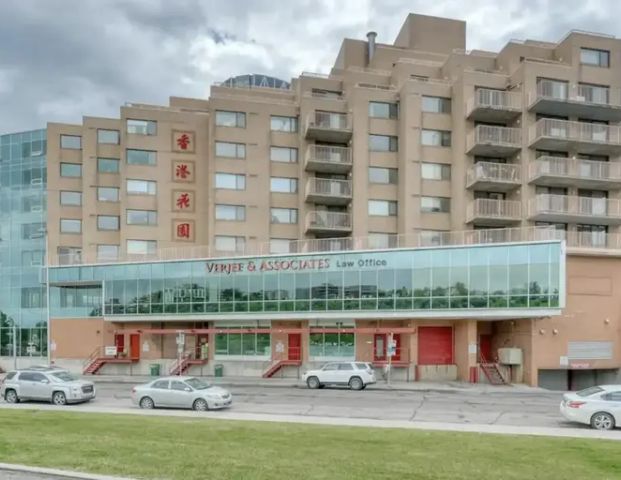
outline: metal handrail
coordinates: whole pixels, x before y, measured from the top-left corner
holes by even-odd
[[[519,92],[481,88],[477,88],[474,93],[474,96],[467,101],[467,110],[470,114],[474,109],[481,108],[485,108],[503,110],[521,110],[521,93]]]
[[[352,197],[352,181],[350,180],[331,179],[312,177],[307,180],[306,189],[306,195],[321,195],[341,197]]]
[[[310,161],[335,164],[352,165],[351,147],[347,147],[322,145],[310,145],[306,152],[306,164]]]
[[[477,162],[467,170],[467,185],[470,185],[476,181],[488,181],[508,183],[517,183],[521,182],[521,165],[517,164],[507,164],[491,162]]]
[[[577,141],[615,145],[621,145],[621,129],[617,126],[611,126],[603,124],[562,120],[556,119],[542,118],[532,125],[530,130],[531,136],[531,142],[542,137],[547,137],[572,141]]]
[[[485,144],[504,145],[518,147],[521,145],[521,128],[504,127],[487,125],[478,125],[469,135],[469,146],[477,144]]]
[[[521,201],[501,200],[481,198],[475,200],[468,205],[468,218],[471,219],[476,217],[499,218],[521,219]]]
[[[533,179],[539,176],[546,175],[589,179],[608,180],[621,180],[621,164],[617,162],[598,161],[582,159],[546,156],[542,156],[529,163],[529,177]]]

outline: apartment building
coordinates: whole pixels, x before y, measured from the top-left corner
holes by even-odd
[[[393,44],[381,43],[371,31],[365,40],[344,39],[330,74],[303,73],[290,82],[257,74],[234,77],[212,87],[209,100],[171,97],[168,106],[122,105],[118,119],[84,117],[82,125],[48,124],[48,214],[47,237],[50,265],[52,355],[59,361],[84,361],[90,371],[145,371],[149,360],[170,369],[212,372],[216,362],[232,373],[295,375],[301,365],[333,359],[354,358],[397,368],[404,379],[497,379],[568,388],[616,377],[621,366],[620,311],[614,299],[620,290],[621,156],[621,42],[610,36],[573,31],[557,42],[511,41],[498,52],[466,50],[465,22],[410,14]],[[419,255],[428,271],[408,262]],[[348,270],[356,266],[356,280],[347,280]],[[379,279],[384,269],[393,280]],[[183,279],[168,287],[167,278]],[[419,274],[430,275],[419,285]]]

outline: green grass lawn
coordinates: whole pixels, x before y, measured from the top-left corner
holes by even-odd
[[[5,462],[128,476],[149,479],[217,480],[292,479],[360,480],[443,479],[503,479],[546,479],[604,480],[621,478],[621,442],[536,437],[434,432],[411,430],[316,426],[296,424],[251,422],[179,418],[5,410],[0,410],[0,462]]]

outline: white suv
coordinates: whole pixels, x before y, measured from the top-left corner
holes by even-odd
[[[89,401],[97,396],[93,382],[78,380],[67,371],[54,367],[33,367],[28,369],[9,372],[0,384],[0,395],[9,403],[17,403],[23,400],[36,400],[49,401],[56,405]]]
[[[303,380],[310,389],[322,388],[326,385],[347,385],[354,390],[363,390],[367,385],[376,383],[376,378],[373,369],[369,363],[361,362],[334,362],[324,365],[321,369],[315,370],[311,370],[304,373]]]

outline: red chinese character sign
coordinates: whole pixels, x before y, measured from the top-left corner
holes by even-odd
[[[194,192],[190,191],[180,190],[174,190],[173,193],[173,211],[179,211],[194,212],[194,203],[195,199],[194,196]]]
[[[182,131],[173,131],[172,150],[176,152],[190,153],[194,153],[195,149],[194,140],[195,142],[194,132]]]
[[[174,160],[172,163],[173,167],[172,176],[173,181],[178,182],[188,182],[186,183],[194,182],[195,176],[195,165],[193,161]]]
[[[178,241],[194,241],[195,236],[194,225],[194,221],[190,220],[175,219],[173,222],[173,240]]]

